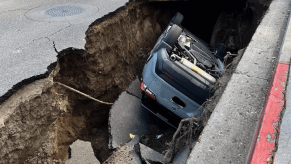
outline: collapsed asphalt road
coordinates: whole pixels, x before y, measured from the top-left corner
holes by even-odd
[[[89,27],[81,25],[79,21],[74,20],[62,22],[39,22],[39,20],[25,20],[24,15],[31,5],[37,5],[32,1],[26,4],[13,5],[13,1],[5,2],[4,8],[8,6],[13,10],[0,13],[1,17],[8,30],[2,36],[1,44],[5,46],[0,48],[6,56],[0,61],[5,61],[1,66],[1,78],[5,88],[5,92],[14,84],[24,79],[18,87],[13,88],[9,94],[1,97],[0,116],[0,132],[1,136],[0,143],[0,163],[34,163],[43,162],[61,163],[69,159],[68,149],[71,143],[79,139],[91,142],[95,155],[101,162],[106,160],[113,153],[107,147],[109,135],[105,133],[109,114],[110,106],[100,104],[60,86],[53,82],[60,82],[94,97],[107,102],[114,102],[134,78],[136,66],[139,62],[139,55],[142,49],[151,48],[159,35],[171,18],[168,13],[152,7],[143,1],[132,2],[112,13],[93,22]],[[87,19],[82,18],[82,21],[91,22],[97,18],[93,15]],[[100,8],[96,14],[103,14],[108,13]],[[142,125],[141,132],[138,128],[133,133],[144,133]],[[126,134],[120,140],[127,140],[130,134]],[[53,62],[48,71],[43,75],[47,66]],[[94,134],[100,136],[100,134],[106,134],[99,138],[94,138]],[[111,1],[114,7],[118,6],[117,2]],[[51,29],[42,34],[41,29]],[[16,26],[23,23],[27,26]],[[10,60],[21,64],[13,64]],[[32,24],[25,24],[28,22],[35,22]],[[8,19],[14,16],[13,21]],[[18,35],[21,39],[13,37]],[[137,121],[138,125],[144,124]],[[86,36],[86,42],[82,39]],[[85,13],[80,10],[79,14]],[[17,45],[21,47],[14,49]],[[25,55],[30,55],[26,59]]]
[[[155,9],[147,4],[146,1],[138,1],[128,3],[117,10],[114,13],[110,13],[92,23],[87,28],[87,32],[83,31],[83,36],[78,36],[73,39],[69,37],[68,42],[86,38],[85,49],[68,48],[60,51],[57,41],[55,47],[58,51],[57,62],[53,63],[46,74],[40,77],[33,77],[29,80],[25,81],[11,90],[8,95],[2,96],[0,110],[0,144],[1,148],[0,153],[0,163],[35,163],[39,162],[46,163],[62,163],[69,159],[68,149],[73,142],[79,139],[87,141],[92,139],[94,135],[101,134],[103,128],[107,123],[109,115],[110,105],[100,103],[89,99],[54,82],[58,82],[106,102],[113,102],[117,99],[121,92],[125,90],[134,77],[135,71],[142,49],[146,49],[150,48],[154,45],[155,41],[170,19],[167,13]],[[105,135],[97,140],[95,137],[92,146],[95,152],[100,152],[96,156],[101,163],[110,156],[111,151],[107,148],[109,137]],[[40,51],[42,47],[38,46],[37,40],[28,47],[28,54],[36,55],[40,53],[37,59],[43,58],[40,55],[56,55],[53,44],[43,44],[52,49],[49,51]],[[69,32],[60,31],[65,35],[72,36]],[[39,70],[34,64],[31,68]],[[33,47],[41,48],[33,51]],[[19,65],[6,62],[17,67]],[[9,10],[5,16],[9,17]],[[114,2],[114,7],[119,3]],[[4,75],[10,75],[7,71]],[[29,7],[28,3],[23,6]],[[24,11],[29,10],[24,7]],[[127,21],[123,21],[126,16]],[[21,76],[14,75],[17,78]],[[19,59],[16,55],[15,59]]]
[[[148,127],[150,123],[148,113],[141,105],[141,100],[140,102],[141,95],[139,91],[139,87],[140,81],[136,78],[129,86],[126,91],[122,93],[112,107],[110,111],[109,123],[111,136],[112,137],[111,142],[112,147],[115,148],[130,141],[131,140],[130,135],[131,134],[139,136],[143,136],[148,130]]]

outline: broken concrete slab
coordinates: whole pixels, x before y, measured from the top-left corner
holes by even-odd
[[[115,163],[122,164],[142,164],[145,162],[143,158],[141,157],[139,143],[139,137],[138,137],[136,138],[135,138],[128,143],[122,145],[116,148],[115,152],[103,163],[106,164],[111,164]]]
[[[139,98],[141,98],[140,82],[140,81],[139,79],[135,79],[129,86],[127,89],[127,92]]]
[[[75,164],[79,163],[86,164],[100,164],[100,162],[99,162],[94,155],[94,153],[90,142],[80,140],[76,140],[71,146],[70,144],[71,152],[71,158],[64,164]]]
[[[141,136],[145,134],[148,129],[149,121],[149,119],[147,111],[143,108],[142,108],[140,99],[136,98],[136,97],[125,92],[123,92],[119,97],[117,101],[115,102],[110,111],[110,116],[109,121],[111,136],[111,145],[114,149],[115,148],[119,146],[123,143],[127,143],[130,139],[129,133],[130,134]]]
[[[141,143],[138,144],[140,144],[141,154],[143,158],[149,161],[162,162],[164,157],[165,156],[160,153],[148,147]]]
[[[193,142],[192,143],[192,144],[187,146],[179,152],[178,153],[173,160],[173,162],[171,163],[176,164],[186,164],[186,162],[190,153],[190,152],[195,145],[196,143],[196,141],[195,141]]]

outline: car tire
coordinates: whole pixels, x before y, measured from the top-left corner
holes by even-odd
[[[168,33],[165,37],[163,41],[167,43],[168,45],[173,46],[182,32],[182,28],[175,24],[169,29]]]
[[[183,20],[183,15],[181,13],[177,12],[171,20],[171,23],[175,24],[180,25]]]

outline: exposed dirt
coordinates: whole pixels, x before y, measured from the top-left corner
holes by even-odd
[[[211,38],[210,45],[214,46],[218,43],[223,43],[227,46],[228,50],[234,53],[238,50],[248,45],[253,35],[261,21],[272,0],[264,0],[258,1],[252,0],[248,0],[244,9],[238,10],[221,12],[214,27]]]
[[[53,80],[69,86],[100,100],[107,102],[114,102],[122,91],[124,91],[136,75],[140,76],[143,65],[141,66],[139,59],[145,60],[142,54],[152,48],[159,35],[169,21],[170,17],[148,5],[146,1],[136,1],[131,3],[127,7],[123,7],[108,15],[104,16],[106,19],[102,18],[92,23],[87,31],[85,51],[75,50],[71,49],[60,52],[58,61],[60,70]],[[26,161],[26,163],[45,162],[60,163],[64,163],[69,157],[68,149],[70,144],[79,139],[91,142],[96,157],[101,163],[107,159],[113,152],[108,147],[108,138],[109,138],[107,122],[111,105],[101,104],[76,93],[61,86],[55,84],[54,88],[59,95],[67,99],[69,106],[63,114],[58,116],[58,118],[50,128],[48,140],[44,140],[43,146],[37,152]]]
[[[51,124],[55,121],[59,114],[65,111],[67,104],[67,100],[59,97],[58,96],[53,88],[53,84],[52,79],[56,72],[57,74],[57,68],[48,78],[40,80],[26,86],[17,92],[7,100],[0,106],[0,144],[1,148],[0,153],[0,163],[20,163],[24,161],[24,160],[41,146],[43,140],[47,138],[46,134]]]
[[[148,5],[146,0],[139,0],[130,3],[92,23],[87,31],[85,50],[78,50],[69,48],[59,53],[58,64],[48,78],[36,81],[24,87],[7,99],[0,107],[0,163],[64,163],[69,157],[68,149],[70,144],[79,139],[91,142],[95,155],[102,164],[114,152],[108,148],[109,137],[107,122],[111,106],[96,102],[52,82],[60,82],[105,102],[114,102],[122,91],[124,91],[135,76],[141,77],[141,72],[149,50],[153,47],[158,37],[171,18],[169,13],[159,10]],[[236,25],[228,29],[221,25],[217,28],[226,29],[223,33],[218,30],[213,35],[216,43],[223,34],[229,37],[224,41],[229,42],[230,36],[234,36],[234,42],[238,47],[232,47],[228,44],[230,49],[234,50],[247,44],[253,34],[247,34],[243,37],[236,33],[228,35],[232,30],[241,30],[241,22],[237,23],[236,18],[248,18],[251,14],[252,21],[245,21],[242,32],[250,28],[254,30],[260,17],[267,7],[251,0],[249,6],[244,10],[245,17],[241,13],[236,17],[231,17],[226,13],[227,21],[236,21]],[[151,126],[151,129],[142,141],[161,153],[170,147],[164,143],[171,141],[175,130],[170,130],[161,132],[157,127]],[[205,105],[206,110],[204,124],[206,124],[207,120],[219,99],[238,61],[241,56],[235,59],[225,74],[218,82],[215,94]],[[185,145],[187,140],[183,139],[177,142],[178,147],[176,152]],[[154,138],[160,133],[164,134],[158,141]]]

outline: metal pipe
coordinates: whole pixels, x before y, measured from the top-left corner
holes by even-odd
[[[216,79],[201,69],[186,59],[184,58],[183,57],[180,61],[180,63],[181,63],[189,68],[193,71],[200,75],[208,81],[213,84],[216,82]]]
[[[194,59],[194,65],[198,64],[197,63],[197,59],[194,57],[195,56],[191,54],[184,46],[185,45],[181,45],[178,41],[178,43],[188,54],[189,55]]]
[[[197,59],[185,48],[184,48],[189,55],[194,59],[194,65],[198,64],[197,63]]]

